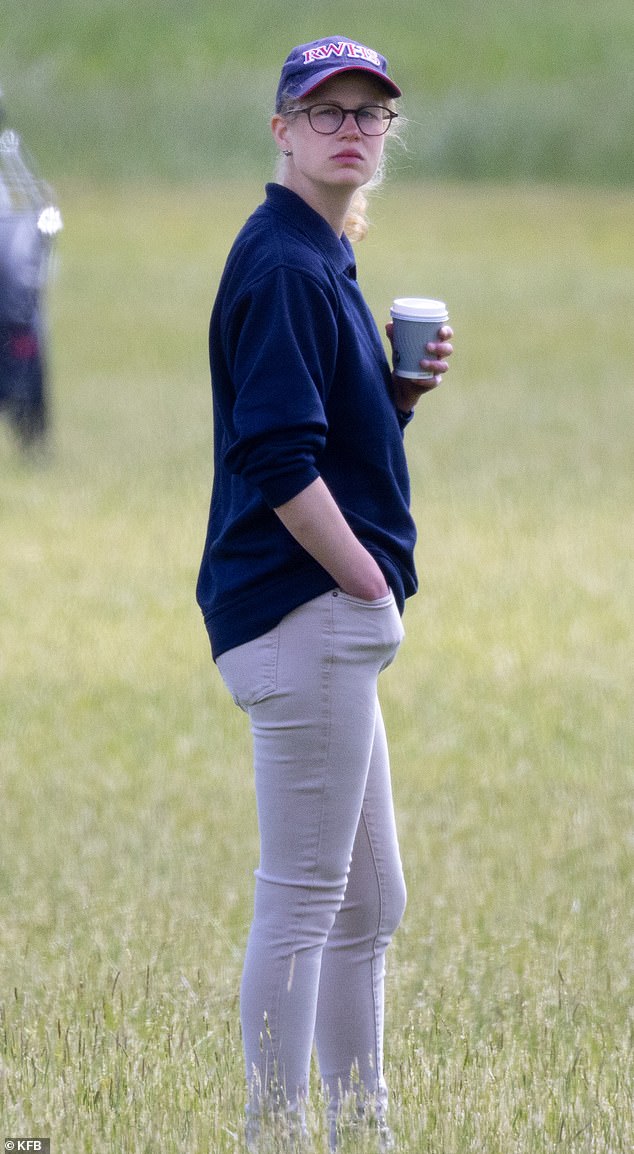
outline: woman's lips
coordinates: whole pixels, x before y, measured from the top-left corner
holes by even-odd
[[[363,154],[357,150],[353,149],[344,149],[334,154],[333,159],[347,161],[353,160],[362,161],[364,160]]]

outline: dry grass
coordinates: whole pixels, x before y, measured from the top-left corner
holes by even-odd
[[[451,380],[428,399],[407,433],[420,531],[421,593],[406,611],[407,642],[383,684],[410,905],[391,958],[387,1054],[399,1151],[451,1154],[626,1154],[634,1145],[632,854],[634,850],[631,693],[632,643],[632,203],[625,195],[412,186],[388,192],[373,206],[378,227],[359,254],[360,274],[379,318],[397,293],[426,292],[447,299],[458,336]],[[0,1129],[7,1135],[51,1135],[53,1150],[83,1154],[238,1151],[243,1084],[236,999],[257,848],[247,734],[214,676],[193,594],[208,497],[211,433],[205,351],[207,315],[225,248],[258,191],[221,187],[205,191],[64,190],[66,228],[51,306],[54,346],[56,437],[47,462],[21,460],[2,429],[2,532],[0,536],[0,779],[3,835],[0,862]],[[315,1149],[323,1141],[315,1110]]]

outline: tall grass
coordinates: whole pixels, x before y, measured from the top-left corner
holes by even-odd
[[[396,293],[425,292],[447,298],[458,339],[450,380],[424,401],[407,435],[420,540],[421,591],[406,611],[407,641],[383,688],[410,905],[390,957],[387,1059],[399,1151],[445,1154],[629,1154],[633,1145],[634,922],[631,897],[634,824],[632,670],[632,200],[623,194],[418,185],[383,193],[373,204],[376,227],[358,252],[362,280],[378,319]],[[242,717],[218,685],[193,597],[209,489],[211,429],[206,359],[206,320],[227,245],[260,190],[239,185],[155,190],[68,185],[61,190],[66,222],[50,303],[55,435],[48,460],[24,459],[0,428],[2,491],[0,510],[0,1134],[52,1137],[52,1150],[81,1154],[238,1151],[243,1096],[237,996],[257,848],[248,741]],[[314,1082],[314,1149],[324,1149],[318,1087]]]
[[[266,155],[265,128],[283,56],[293,44],[333,33],[355,36],[384,49],[404,90],[412,146],[403,171],[409,176],[580,181],[602,184],[630,184],[634,167],[631,126],[634,13],[630,0],[609,0],[601,6],[580,0],[499,0],[483,5],[471,0],[434,0],[422,7],[414,0],[400,0],[389,6],[352,0],[344,11],[332,0],[291,9],[283,2],[232,4],[229,0],[172,2],[71,0],[34,0],[0,10],[0,79],[13,120],[52,179],[66,176],[202,178],[259,174]]]

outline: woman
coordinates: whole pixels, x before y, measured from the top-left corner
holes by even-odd
[[[406,598],[415,592],[414,542],[402,432],[422,391],[415,383],[392,377],[376,325],[359,290],[346,223],[359,223],[355,197],[378,174],[399,91],[381,54],[337,36],[294,48],[282,68],[271,132],[281,157],[277,183],[267,186],[266,199],[242,229],[228,258],[210,322],[210,356],[213,388],[215,471],[209,525],[197,590],[218,668],[237,704],[248,713],[252,730],[261,853],[241,990],[241,1015],[248,1087],[247,1139],[255,1151],[265,1115],[301,1137],[313,1041],[329,1102],[331,1147],[335,1148],[343,1101],[351,1095],[357,1115],[371,1118],[387,1144],[383,1058],[384,953],[404,911],[405,890],[396,834],[385,733],[377,697],[377,676],[394,657],[403,635],[401,616]],[[452,332],[445,327],[421,364],[440,380],[446,370]]]

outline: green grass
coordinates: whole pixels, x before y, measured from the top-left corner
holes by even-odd
[[[418,184],[385,191],[372,204],[376,226],[358,252],[362,282],[379,320],[397,293],[424,292],[447,299],[457,336],[451,378],[422,404],[408,433],[422,590],[406,609],[407,640],[382,685],[410,905],[390,957],[387,1062],[400,1153],[455,1154],[629,1154],[634,1144],[634,1017],[632,626],[632,198],[624,194]],[[226,248],[260,189],[232,184],[203,189],[97,187],[68,183],[60,191],[66,225],[50,299],[55,435],[47,460],[25,460],[0,427],[0,791],[0,1135],[52,1137],[52,1150],[85,1154],[237,1152],[243,1095],[237,993],[250,909],[257,840],[247,732],[211,664],[193,593],[211,480],[211,424],[206,361],[207,317]],[[315,1150],[323,1139],[315,1085]]]
[[[266,127],[282,60],[292,45],[333,33],[354,36],[384,50],[404,90],[410,150],[401,170],[410,177],[560,180],[629,186],[634,168],[631,122],[633,97],[634,11],[630,0],[608,0],[600,6],[585,0],[535,0],[529,5],[518,0],[446,0],[421,6],[416,0],[399,0],[394,4],[349,0],[342,19],[341,5],[333,0],[290,8],[284,0],[245,3],[159,0],[56,0],[29,0],[28,4],[5,6],[0,13],[0,78],[11,116],[51,181],[68,176],[184,180],[259,174],[270,155]]]

